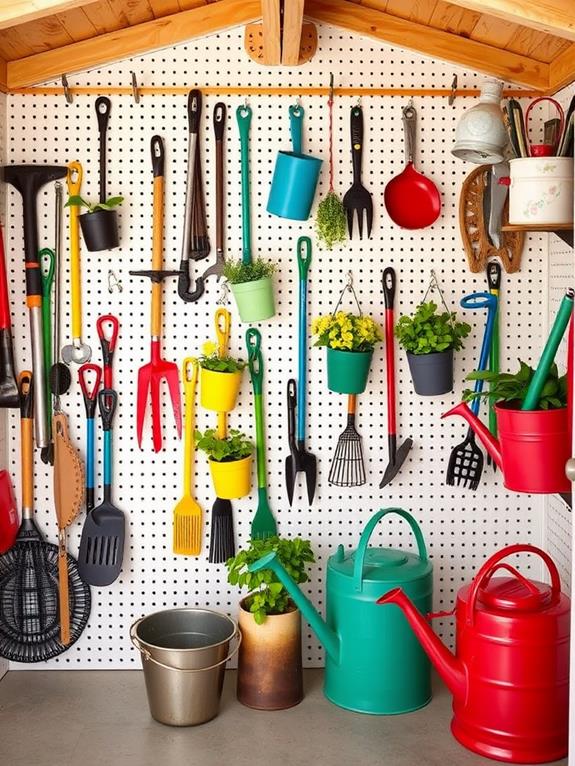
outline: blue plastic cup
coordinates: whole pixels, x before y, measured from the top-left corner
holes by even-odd
[[[293,151],[280,151],[277,157],[267,205],[267,212],[283,218],[295,220],[308,220],[317,186],[322,160],[313,156],[302,154],[302,132],[304,109],[299,105],[289,107],[290,121],[290,129]]]

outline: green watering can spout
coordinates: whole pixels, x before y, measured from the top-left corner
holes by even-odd
[[[269,569],[273,571],[284,586],[297,606],[300,610],[333,662],[339,663],[340,653],[340,639],[321,617],[311,602],[301,591],[299,587],[280,562],[276,553],[272,551],[247,567],[251,573],[264,569]]]

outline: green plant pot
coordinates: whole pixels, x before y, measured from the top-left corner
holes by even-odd
[[[254,322],[266,320],[274,316],[275,312],[275,308],[273,286],[273,281],[271,277],[266,277],[259,280],[235,284],[231,284],[231,289],[236,301],[241,320],[245,322]]]
[[[360,352],[345,351],[327,348],[327,362],[328,388],[332,391],[344,394],[362,394],[365,390],[374,351]]]

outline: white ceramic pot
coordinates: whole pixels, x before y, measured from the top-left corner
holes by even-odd
[[[509,219],[510,224],[552,225],[573,223],[574,197],[574,183],[573,178],[574,166],[572,157],[530,157],[510,160]]]

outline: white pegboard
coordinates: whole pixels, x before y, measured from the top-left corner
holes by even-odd
[[[555,495],[548,498],[545,516],[544,534],[545,546],[556,562],[560,571],[563,588],[567,593],[571,593],[572,567],[572,513],[560,497]],[[566,289],[575,285],[575,277],[573,261],[573,248],[564,243],[559,237],[549,234],[549,288],[548,321],[550,328]],[[575,86],[571,85],[554,96],[566,111],[575,92]],[[564,371],[566,367],[567,353],[567,336],[565,336],[558,352],[557,361]]]
[[[309,537],[319,557],[307,593],[321,611],[325,562],[338,543],[355,548],[366,520],[381,506],[399,506],[411,510],[420,522],[435,565],[435,609],[450,609],[459,586],[470,578],[487,556],[508,543],[542,541],[543,500],[504,492],[500,475],[487,468],[477,493],[443,484],[450,449],[464,438],[466,427],[460,420],[440,421],[440,415],[460,399],[465,373],[475,368],[485,316],[465,313],[475,330],[456,360],[456,388],[452,395],[427,399],[414,396],[404,353],[398,352],[399,439],[411,435],[415,445],[399,476],[384,491],[377,488],[387,460],[384,348],[376,352],[368,391],[358,399],[358,429],[363,436],[368,483],[359,489],[345,490],[327,485],[327,476],[333,451],[346,419],[346,398],[326,391],[324,350],[309,349],[308,446],[319,458],[320,473],[315,502],[309,509],[300,486],[290,511],[284,485],[284,458],[288,454],[285,396],[287,377],[297,372],[297,270],[294,247],[299,235],[311,234],[314,244],[310,281],[311,317],[332,310],[350,267],[365,310],[382,319],[381,269],[392,264],[400,277],[397,312],[411,312],[423,296],[432,266],[436,272],[452,307],[463,295],[486,287],[485,276],[468,272],[457,223],[457,202],[461,183],[472,168],[449,154],[456,124],[471,99],[414,99],[418,115],[417,165],[441,186],[443,214],[433,228],[409,233],[392,225],[383,208],[383,186],[404,164],[401,110],[406,98],[363,98],[365,124],[364,183],[374,196],[374,235],[328,254],[315,245],[312,220],[302,224],[274,219],[264,211],[276,152],[289,146],[288,98],[252,97],[251,165],[254,251],[279,261],[276,318],[262,325],[265,372],[264,388],[270,504],[282,534]],[[108,136],[108,192],[127,196],[120,214],[122,248],[111,253],[83,254],[84,328],[96,362],[101,361],[95,329],[96,316],[110,311],[120,317],[122,328],[114,371],[121,398],[115,426],[115,502],[126,511],[128,536],[122,577],[108,589],[93,589],[92,617],[82,637],[68,652],[46,665],[51,668],[139,668],[139,659],[128,640],[129,623],[143,614],[175,605],[204,605],[235,614],[239,594],[227,585],[225,567],[207,563],[208,523],[203,555],[197,559],[172,556],[171,512],[181,493],[182,445],[176,441],[170,413],[164,419],[165,451],[154,456],[148,434],[144,452],[137,450],[135,427],[135,391],[138,366],[148,360],[149,284],[129,277],[129,269],[150,268],[152,183],[148,144],[156,131],[166,139],[166,187],[165,268],[177,267],[180,255],[187,143],[186,97],[144,97],[138,106],[130,97],[114,97]],[[243,53],[243,30],[239,29],[74,77],[83,86],[129,84],[129,70],[135,70],[142,85],[325,85],[332,71],[337,85],[449,86],[453,67],[328,27],[319,27],[319,50],[311,63],[296,69],[262,69]],[[64,163],[80,158],[85,170],[84,194],[97,197],[97,129],[93,98],[77,96],[71,106],[59,97],[9,96],[9,161]],[[502,365],[514,364],[518,355],[532,363],[538,356],[542,340],[541,309],[534,296],[546,295],[546,237],[534,236],[525,247],[521,273],[503,277]],[[219,291],[213,280],[198,304],[182,304],[173,280],[165,283],[165,358],[180,361],[213,335],[213,315]],[[235,112],[243,99],[224,96],[228,109],[226,140],[227,209],[225,254],[232,259],[241,255],[239,149]],[[26,315],[23,306],[20,200],[10,192],[8,226],[13,304],[19,365],[29,364]],[[349,112],[356,99],[340,97],[334,107],[336,186],[342,194],[351,184]],[[327,159],[327,98],[305,97],[304,149]],[[204,99],[202,142],[211,237],[214,250],[214,200],[212,110],[219,96]],[[38,459],[36,467],[37,523],[55,540],[50,474]],[[254,434],[251,389],[247,375],[230,425]],[[77,383],[62,404],[70,416],[73,438],[83,447],[84,409]],[[247,542],[256,495],[233,504],[239,546]],[[214,497],[203,456],[196,457],[196,494],[208,516]],[[406,528],[392,519],[373,536],[379,544],[412,545]],[[41,243],[52,243],[52,189],[41,196]],[[306,627],[303,656],[306,666],[322,665],[323,651]],[[232,350],[245,358],[242,326],[233,307]],[[108,268],[116,269],[125,287],[122,294],[107,294]],[[13,470],[18,471],[17,417],[11,419]],[[462,87],[477,85],[477,74],[458,72]],[[70,549],[77,552],[82,522],[71,530]],[[322,172],[318,200],[328,189],[327,161]],[[446,640],[453,640],[451,621],[437,624]],[[198,412],[201,428],[215,421],[211,413]]]

